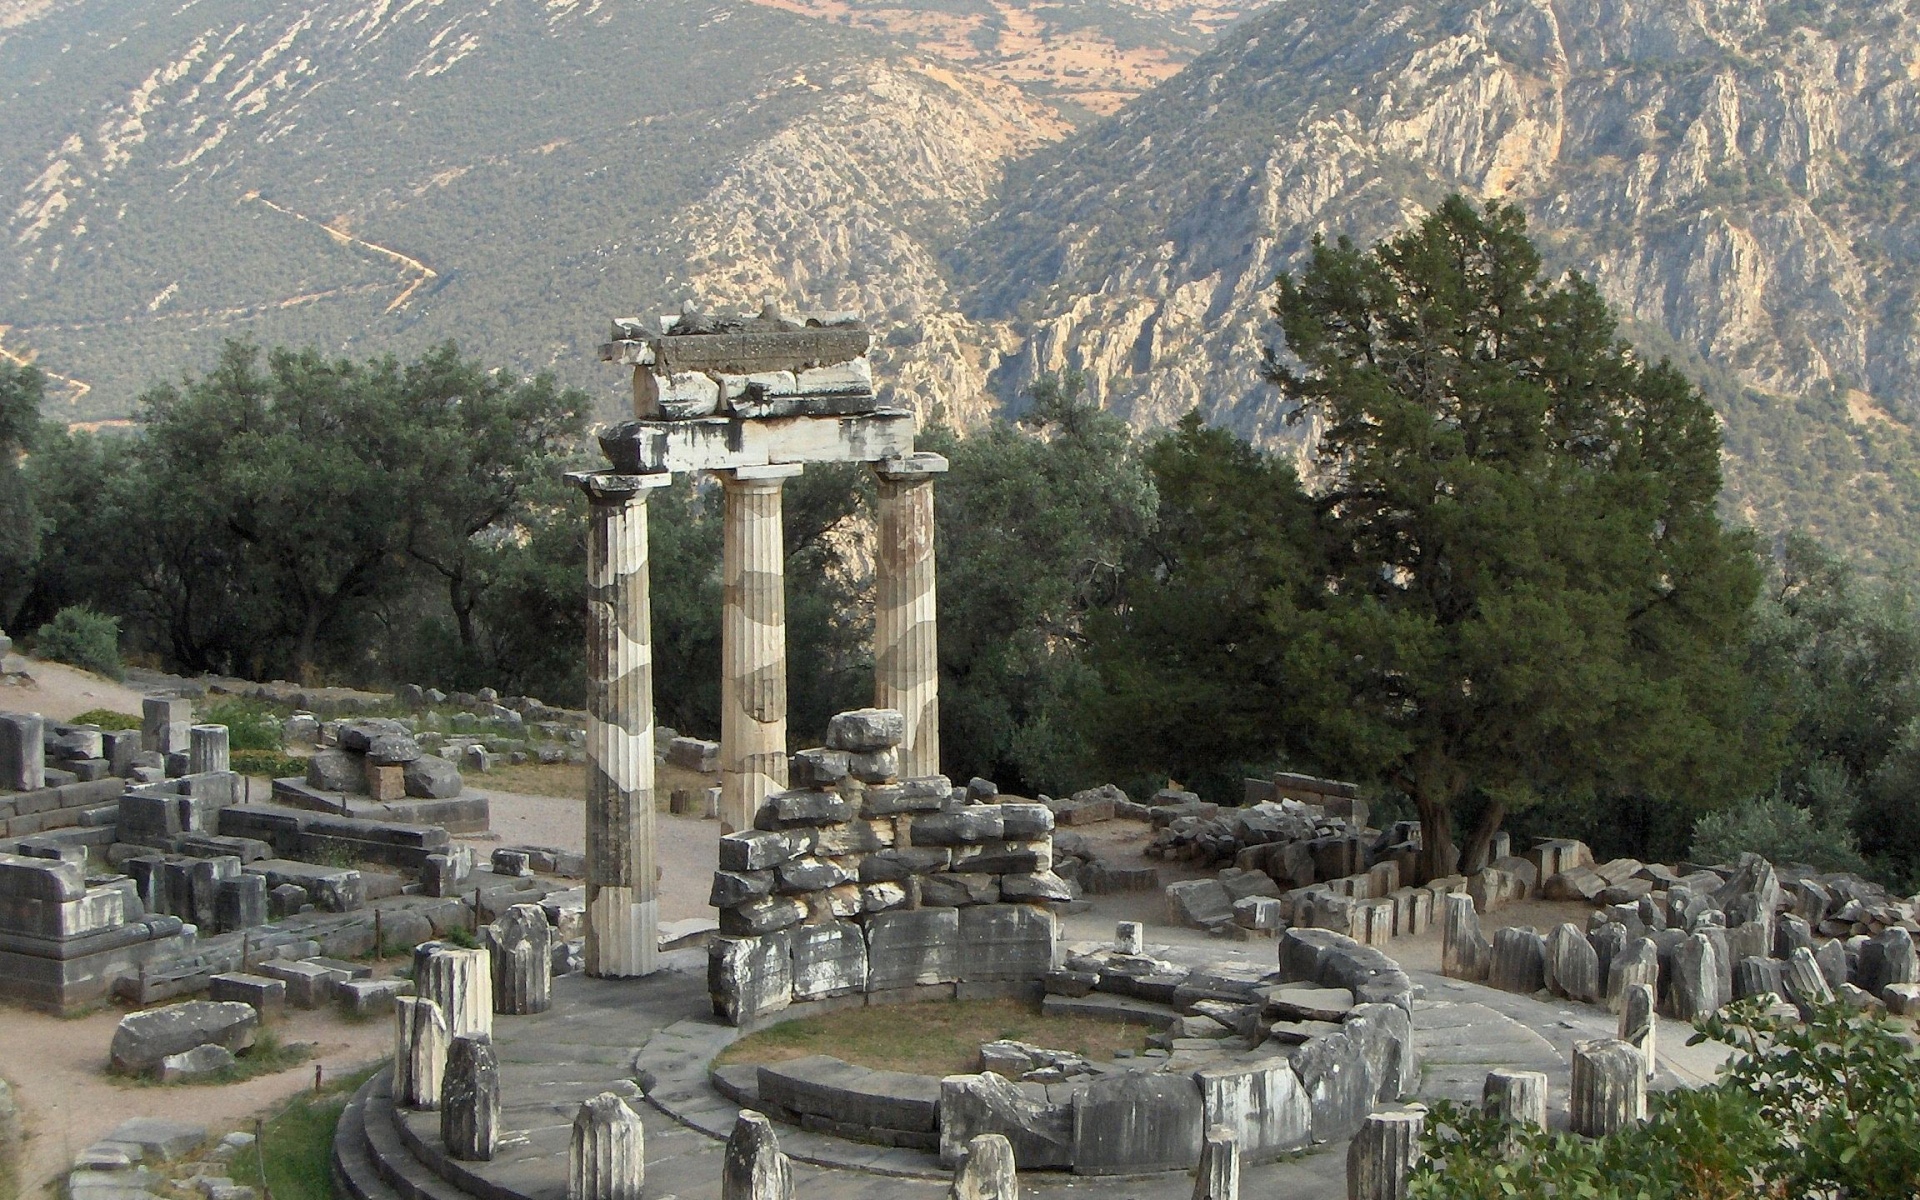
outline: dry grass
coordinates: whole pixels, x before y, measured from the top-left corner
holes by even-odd
[[[467,784],[479,791],[494,790],[513,793],[584,801],[586,785],[586,767],[582,764],[542,764],[530,762],[518,765],[500,764],[485,774],[473,774],[466,777]],[[704,789],[718,784],[718,777],[709,777],[669,764],[656,765],[656,809],[667,812],[671,792],[678,788]]]
[[[871,1068],[937,1076],[978,1071],[981,1043],[1007,1037],[1050,1049],[1070,1051],[1094,1060],[1111,1060],[1118,1049],[1143,1050],[1148,1029],[1093,1019],[1043,1016],[1035,1006],[1016,1000],[934,1002],[866,1007],[786,1022],[745,1037],[726,1049],[717,1060],[721,1065],[737,1063],[769,1064],[820,1054]]]

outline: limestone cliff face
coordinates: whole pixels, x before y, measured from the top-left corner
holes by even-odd
[[[1227,32],[1218,48],[1108,122],[1022,165],[1002,207],[957,254],[983,318],[1025,317],[1023,347],[998,377],[1004,395],[1041,372],[1079,366],[1104,402],[1140,424],[1164,423],[1195,406],[1258,440],[1298,442],[1254,371],[1260,344],[1273,339],[1263,300],[1276,273],[1295,266],[1315,234],[1378,238],[1452,189],[1519,202],[1554,265],[1588,272],[1657,348],[1663,337],[1766,393],[1853,389],[1895,422],[1920,421],[1920,340],[1911,277],[1920,260],[1915,154],[1920,136],[1920,41],[1910,0],[1783,4],[1744,0],[1504,0],[1411,4],[1401,0],[1285,0]]]

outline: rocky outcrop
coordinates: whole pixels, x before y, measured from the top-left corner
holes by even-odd
[[[1592,0],[1452,0],[1415,10],[1387,0],[1315,0],[1270,8],[1226,32],[1219,47],[1106,123],[1020,166],[1003,206],[957,253],[982,318],[1024,317],[1025,342],[997,381],[1004,396],[1042,372],[1081,368],[1093,393],[1137,424],[1165,424],[1193,406],[1258,441],[1300,449],[1313,429],[1282,426],[1275,395],[1256,374],[1260,345],[1274,339],[1263,299],[1277,272],[1297,268],[1316,234],[1379,238],[1452,189],[1520,203],[1555,268],[1579,268],[1633,321],[1627,331],[1656,354],[1673,350],[1725,373],[1714,397],[1725,412],[1749,388],[1764,396],[1838,395],[1827,421],[1892,427],[1920,419],[1920,400],[1909,383],[1920,364],[1915,302],[1904,283],[1919,249],[1903,216],[1914,194],[1910,129],[1920,109],[1910,26],[1893,0],[1870,0],[1821,17],[1752,1],[1690,6]],[[1737,503],[1761,495],[1759,448],[1737,445],[1729,471]]]

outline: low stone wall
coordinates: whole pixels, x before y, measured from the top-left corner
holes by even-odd
[[[1291,931],[1283,941],[1276,972],[1229,967],[1187,968],[1148,956],[1106,949],[1077,954],[1047,979],[1046,1012],[1145,1025],[1161,1031],[1149,1040],[1161,1047],[1136,1060],[1086,1065],[1091,1074],[1047,1082],[1013,1082],[996,1073],[964,1074],[941,1079],[868,1069],[822,1055],[758,1068],[749,1078],[737,1067],[713,1071],[713,1084],[734,1102],[812,1131],[883,1145],[937,1150],[951,1166],[974,1136],[995,1132],[1008,1138],[1022,1169],[1059,1169],[1090,1176],[1191,1169],[1200,1159],[1204,1130],[1224,1124],[1249,1160],[1265,1161],[1353,1136],[1374,1107],[1410,1097],[1418,1081],[1408,977],[1379,951],[1327,930]]]
[[[321,813],[275,805],[233,805],[219,812],[219,833],[224,836],[254,839],[267,843],[281,857],[325,858],[344,855],[355,861],[384,863],[417,873],[425,871],[428,856],[447,853],[452,843],[447,829],[441,825],[380,821]]]
[[[720,934],[710,946],[709,987],[716,1013],[735,1025],[753,1027],[796,1002],[914,990],[917,995],[979,995],[1038,989],[1038,981],[1053,965],[1060,931],[1050,905],[1070,899],[1070,889],[1052,870],[1052,813],[1038,803],[970,803],[941,776],[832,791],[793,791],[768,799],[754,829],[722,837],[710,903],[720,910]]]

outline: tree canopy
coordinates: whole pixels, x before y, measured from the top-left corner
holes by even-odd
[[[1741,674],[1749,615],[1762,575],[1749,535],[1723,528],[1714,509],[1720,486],[1718,422],[1697,389],[1667,362],[1645,363],[1617,336],[1615,318],[1591,284],[1577,275],[1548,281],[1517,209],[1494,202],[1481,210],[1454,196],[1415,227],[1368,250],[1317,240],[1304,272],[1281,277],[1273,310],[1286,344],[1269,352],[1267,371],[1296,418],[1319,426],[1312,497],[1322,559],[1314,594],[1302,600],[1275,592],[1272,617],[1287,644],[1282,672],[1322,757],[1368,769],[1412,799],[1425,825],[1425,867],[1436,875],[1456,869],[1455,814],[1470,792],[1484,800],[1464,861],[1477,866],[1503,817],[1551,792],[1601,792],[1647,785],[1706,804],[1753,787],[1767,771],[1765,723],[1749,711]]]

